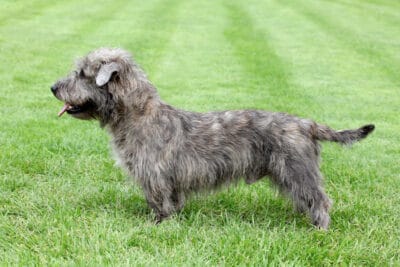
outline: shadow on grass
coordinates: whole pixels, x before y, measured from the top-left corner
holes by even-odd
[[[286,200],[281,197],[270,195],[264,198],[259,201],[255,201],[249,198],[244,198],[236,197],[234,192],[228,194],[221,192],[209,197],[201,196],[191,200],[177,217],[189,225],[220,225],[245,224],[259,228],[285,228],[294,226],[309,227],[308,218],[304,215],[294,212],[292,205]],[[239,196],[244,196],[240,194]]]
[[[223,190],[219,192],[211,194],[201,194],[193,196],[189,198],[183,210],[179,213],[173,216],[170,220],[175,220],[177,223],[189,226],[200,225],[227,225],[241,223],[249,224],[256,227],[271,228],[284,228],[288,226],[292,226],[310,228],[309,220],[305,214],[299,214],[294,211],[290,202],[282,197],[278,196],[264,184],[248,187],[244,185]],[[76,208],[83,213],[88,212],[105,212],[120,217],[142,221],[146,223],[154,220],[154,215],[148,207],[144,198],[139,190],[133,190],[123,191],[114,187],[109,187],[111,188],[98,190],[89,194],[84,195],[76,201]]]

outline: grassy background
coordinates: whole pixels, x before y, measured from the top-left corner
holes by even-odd
[[[286,1],[196,1],[192,0],[104,1],[95,0],[47,1],[42,0],[22,1],[1,0],[0,9],[0,264],[39,265],[161,265],[262,265],[400,265],[400,214],[399,172],[400,157],[400,3],[394,0]],[[339,129],[375,122],[377,129],[371,137],[350,149],[342,148],[334,144],[324,144],[322,169],[326,177],[326,190],[334,201],[331,229],[327,232],[315,231],[306,217],[294,213],[289,202],[279,197],[266,180],[250,186],[240,185],[209,196],[196,196],[189,201],[183,212],[158,226],[153,225],[152,216],[139,189],[114,165],[109,152],[107,135],[96,123],[77,121],[67,116],[59,119],[56,115],[62,104],[54,99],[49,90],[51,83],[71,70],[74,59],[99,46],[120,46],[130,50],[149,75],[165,101],[181,108],[198,111],[253,108],[288,112],[313,119]]]

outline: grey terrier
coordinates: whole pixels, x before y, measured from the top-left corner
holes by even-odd
[[[77,62],[77,69],[65,78],[59,80],[51,88],[54,96],[65,103],[58,115],[61,116],[65,112],[78,119],[97,119],[102,127],[106,128],[112,137],[112,146],[118,161],[141,186],[148,204],[155,213],[157,223],[182,209],[186,198],[190,193],[215,189],[228,184],[237,182],[242,177],[248,185],[267,176],[280,191],[292,199],[297,210],[309,213],[313,224],[319,228],[327,229],[330,221],[329,212],[331,201],[323,190],[319,163],[320,147],[318,141],[331,141],[349,145],[364,138],[375,129],[373,124],[366,125],[358,129],[337,131],[308,119],[299,118],[288,114],[254,110],[221,111],[202,113],[181,110],[167,104],[161,100],[155,88],[127,51],[116,48],[99,48]]]

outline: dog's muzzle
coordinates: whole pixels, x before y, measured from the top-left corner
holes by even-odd
[[[51,89],[52,93],[56,96],[58,88],[58,86],[59,85],[55,84],[53,85],[52,85],[50,89]]]

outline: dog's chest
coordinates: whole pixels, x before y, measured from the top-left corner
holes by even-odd
[[[160,161],[160,154],[162,150],[161,146],[155,146],[158,142],[149,136],[145,137],[132,134],[132,135],[127,134],[123,136],[122,135],[116,136],[112,139],[111,144],[113,155],[117,165],[123,168],[131,175],[136,178],[141,178],[145,177],[152,176],[155,169],[155,163]]]
[[[117,165],[124,167],[130,170],[131,166],[137,163],[139,159],[139,155],[143,155],[144,149],[141,143],[133,138],[127,139],[126,135],[125,137],[117,136],[119,137],[114,137],[112,141],[111,140],[111,145],[114,157]]]

